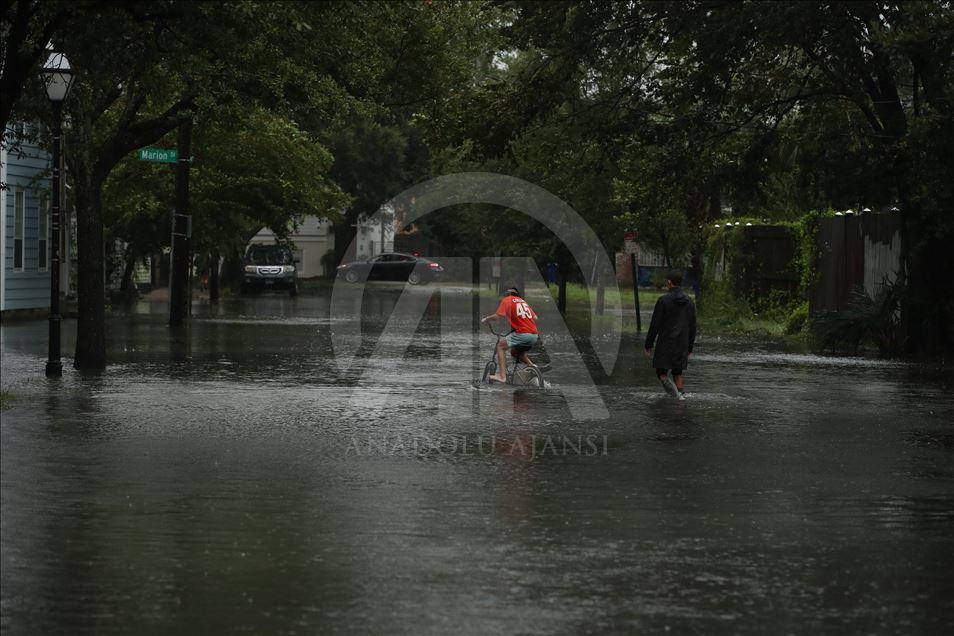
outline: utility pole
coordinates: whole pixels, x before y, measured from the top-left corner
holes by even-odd
[[[49,318],[49,353],[45,371],[46,377],[62,377],[61,348],[60,280],[60,264],[61,258],[59,248],[61,229],[62,157],[62,102],[52,102],[54,114],[52,172],[52,202],[51,217],[52,233],[51,260],[49,267],[51,278],[50,317]],[[40,210],[40,214],[45,214],[47,210]]]
[[[192,220],[189,210],[189,177],[191,149],[192,113],[180,119],[178,131],[178,149],[175,188],[176,207],[173,219],[170,288],[170,311],[169,326],[174,327],[181,326],[189,312],[190,300],[187,296],[190,288],[189,281],[191,254],[191,240]]]

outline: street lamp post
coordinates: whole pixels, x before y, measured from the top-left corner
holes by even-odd
[[[61,162],[62,104],[66,97],[72,84],[73,74],[69,61],[63,53],[51,51],[43,68],[47,94],[52,106],[53,113],[52,198],[51,221],[51,287],[49,329],[49,353],[45,371],[47,377],[60,377],[62,373],[62,364],[60,358],[60,345],[61,319],[59,301],[60,250]]]

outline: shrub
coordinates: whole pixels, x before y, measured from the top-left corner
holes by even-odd
[[[751,320],[754,316],[754,312],[746,301],[737,297],[734,293],[728,281],[716,281],[709,279],[704,287],[705,291],[701,314],[705,316],[715,318],[715,323],[724,326],[730,325],[742,320]]]
[[[853,295],[852,300],[844,310],[823,313],[813,321],[811,329],[816,345],[823,349],[828,349],[832,351],[842,350],[856,354],[862,343],[867,342],[876,346],[881,356],[896,355],[902,348],[900,321],[900,308],[904,290],[903,283],[884,280],[875,295],[871,297],[865,290],[858,290]]]
[[[784,333],[787,335],[795,335],[805,331],[809,323],[809,307],[807,302],[803,302],[794,308],[785,320],[784,327]]]
[[[661,269],[657,269],[651,273],[650,280],[652,287],[656,289],[666,289],[667,274],[669,270]]]

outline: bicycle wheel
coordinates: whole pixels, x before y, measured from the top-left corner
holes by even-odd
[[[497,365],[495,361],[489,361],[485,367],[481,378],[481,382],[488,383],[488,377],[495,374],[497,370]]]
[[[544,380],[542,374],[537,368],[531,367],[524,367],[515,372],[513,376],[513,382],[515,385],[539,387],[541,388],[545,386]]]

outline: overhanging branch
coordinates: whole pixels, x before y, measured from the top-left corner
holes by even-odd
[[[178,101],[158,116],[131,123],[127,126],[121,128],[106,142],[101,146],[101,150],[94,161],[93,173],[103,181],[116,164],[126,155],[142,147],[158,140],[171,131],[175,129],[182,114],[195,109],[195,95],[190,93],[185,95]]]

